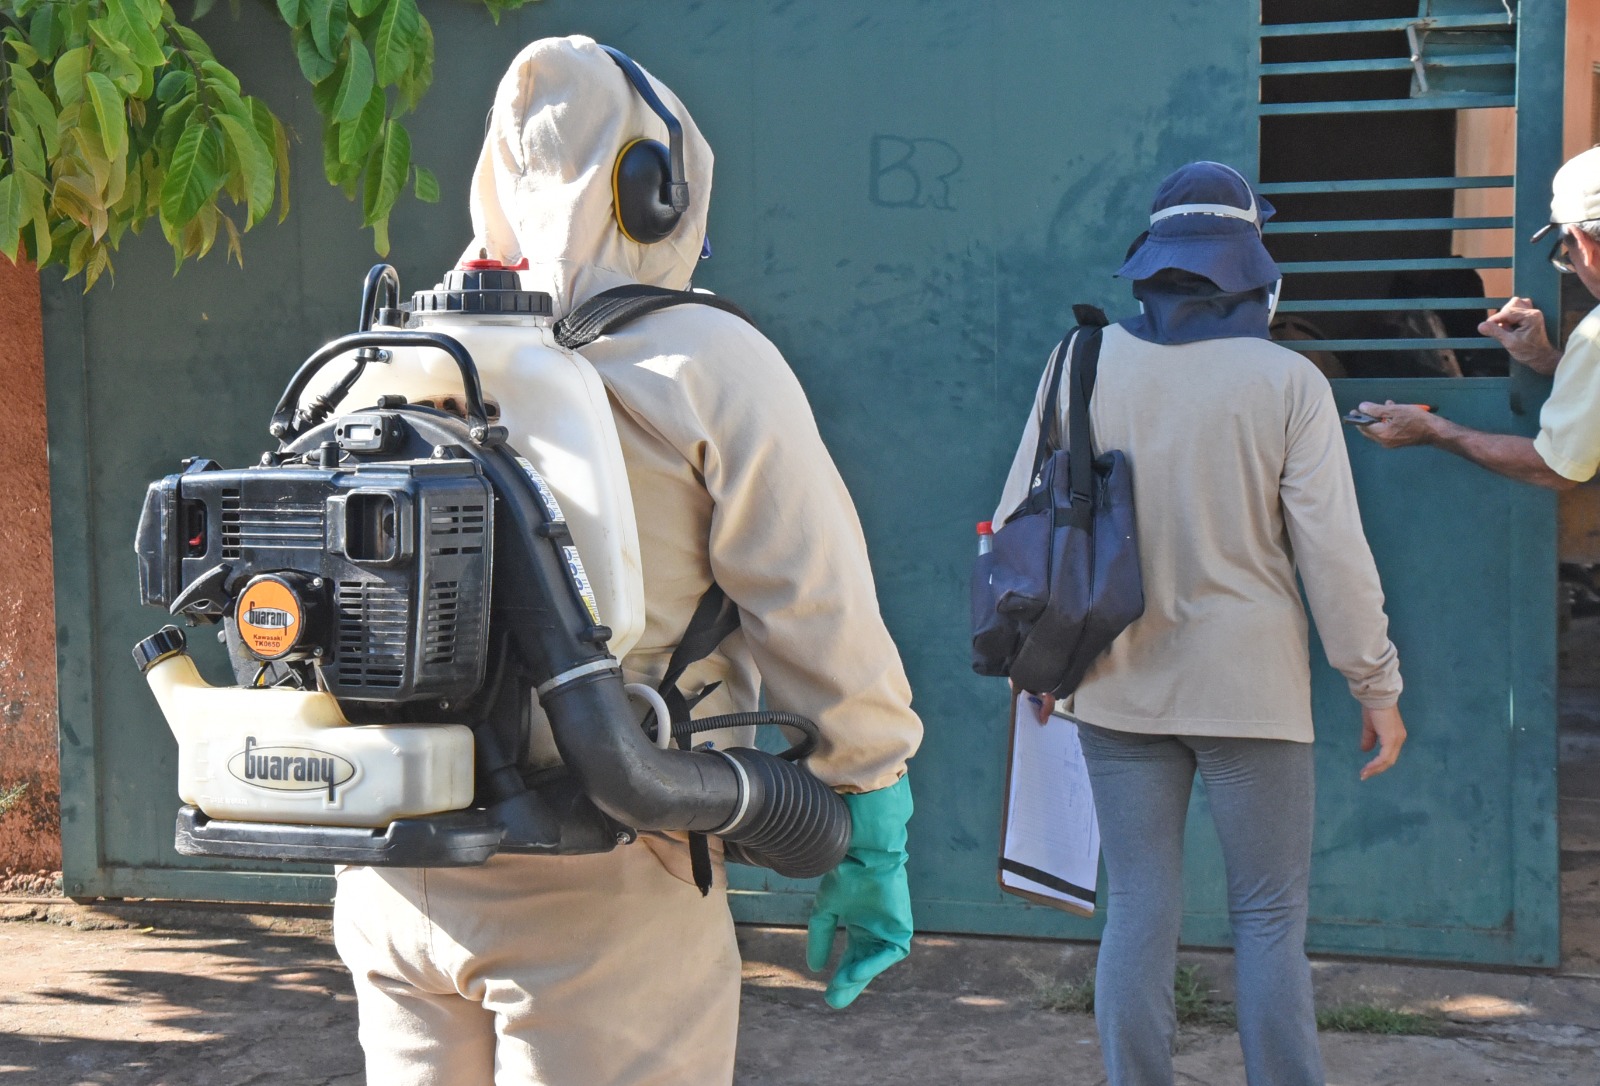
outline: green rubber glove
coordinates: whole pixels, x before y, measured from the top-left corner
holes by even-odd
[[[821,971],[827,964],[837,926],[842,922],[847,932],[846,949],[829,982],[824,999],[836,1010],[849,1005],[873,978],[908,955],[914,928],[906,869],[907,823],[914,809],[908,778],[904,776],[893,785],[876,791],[843,795],[853,818],[851,841],[843,862],[821,879],[809,923],[807,963],[812,971]]]

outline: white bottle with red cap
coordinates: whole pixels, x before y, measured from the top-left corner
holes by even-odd
[[[432,290],[415,293],[406,313],[380,309],[374,331],[392,327],[445,333],[463,344],[476,362],[491,423],[508,428],[507,444],[528,461],[524,466],[552,491],[571,533],[592,598],[585,598],[597,623],[613,631],[608,650],[620,660],[643,635],[645,615],[642,569],[635,516],[615,424],[605,387],[595,368],[580,355],[557,345],[553,337],[550,298],[546,294],[522,289],[518,267],[491,260],[465,261]],[[369,364],[340,406],[341,411],[372,405],[380,395],[393,394],[459,413],[463,396],[456,364],[444,352],[423,348],[390,350],[386,364]],[[343,374],[344,367],[332,364],[325,370],[331,382]]]

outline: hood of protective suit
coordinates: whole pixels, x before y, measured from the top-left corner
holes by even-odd
[[[690,205],[670,237],[649,246],[629,240],[618,226],[613,206],[612,175],[617,156],[631,141],[643,137],[667,143],[667,127],[638,94],[620,67],[589,37],[575,36],[534,41],[518,55],[499,84],[469,197],[474,236],[462,259],[486,256],[510,263],[526,258],[525,287],[551,293],[558,318],[598,292],[634,281],[678,290],[687,288],[703,247],[714,156],[689,113],[670,89],[649,75],[654,90],[681,124]]]

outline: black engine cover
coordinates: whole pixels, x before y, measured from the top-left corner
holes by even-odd
[[[150,486],[136,538],[144,603],[177,608],[186,617],[224,621],[237,679],[243,686],[255,682],[268,660],[287,659],[317,665],[323,685],[340,700],[393,703],[468,697],[482,687],[487,657],[494,510],[493,491],[476,463],[468,459],[422,459],[360,462],[335,451],[318,462],[223,471],[203,460]],[[264,573],[286,586],[276,598],[295,598],[301,607],[246,608],[245,586]],[[268,640],[252,622],[281,627],[281,636]]]

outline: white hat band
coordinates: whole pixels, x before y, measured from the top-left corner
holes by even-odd
[[[1185,204],[1166,208],[1151,215],[1150,220],[1151,225],[1170,217],[1183,214],[1201,214],[1234,218],[1257,223],[1258,213],[1254,206],[1248,210],[1225,204]]]

